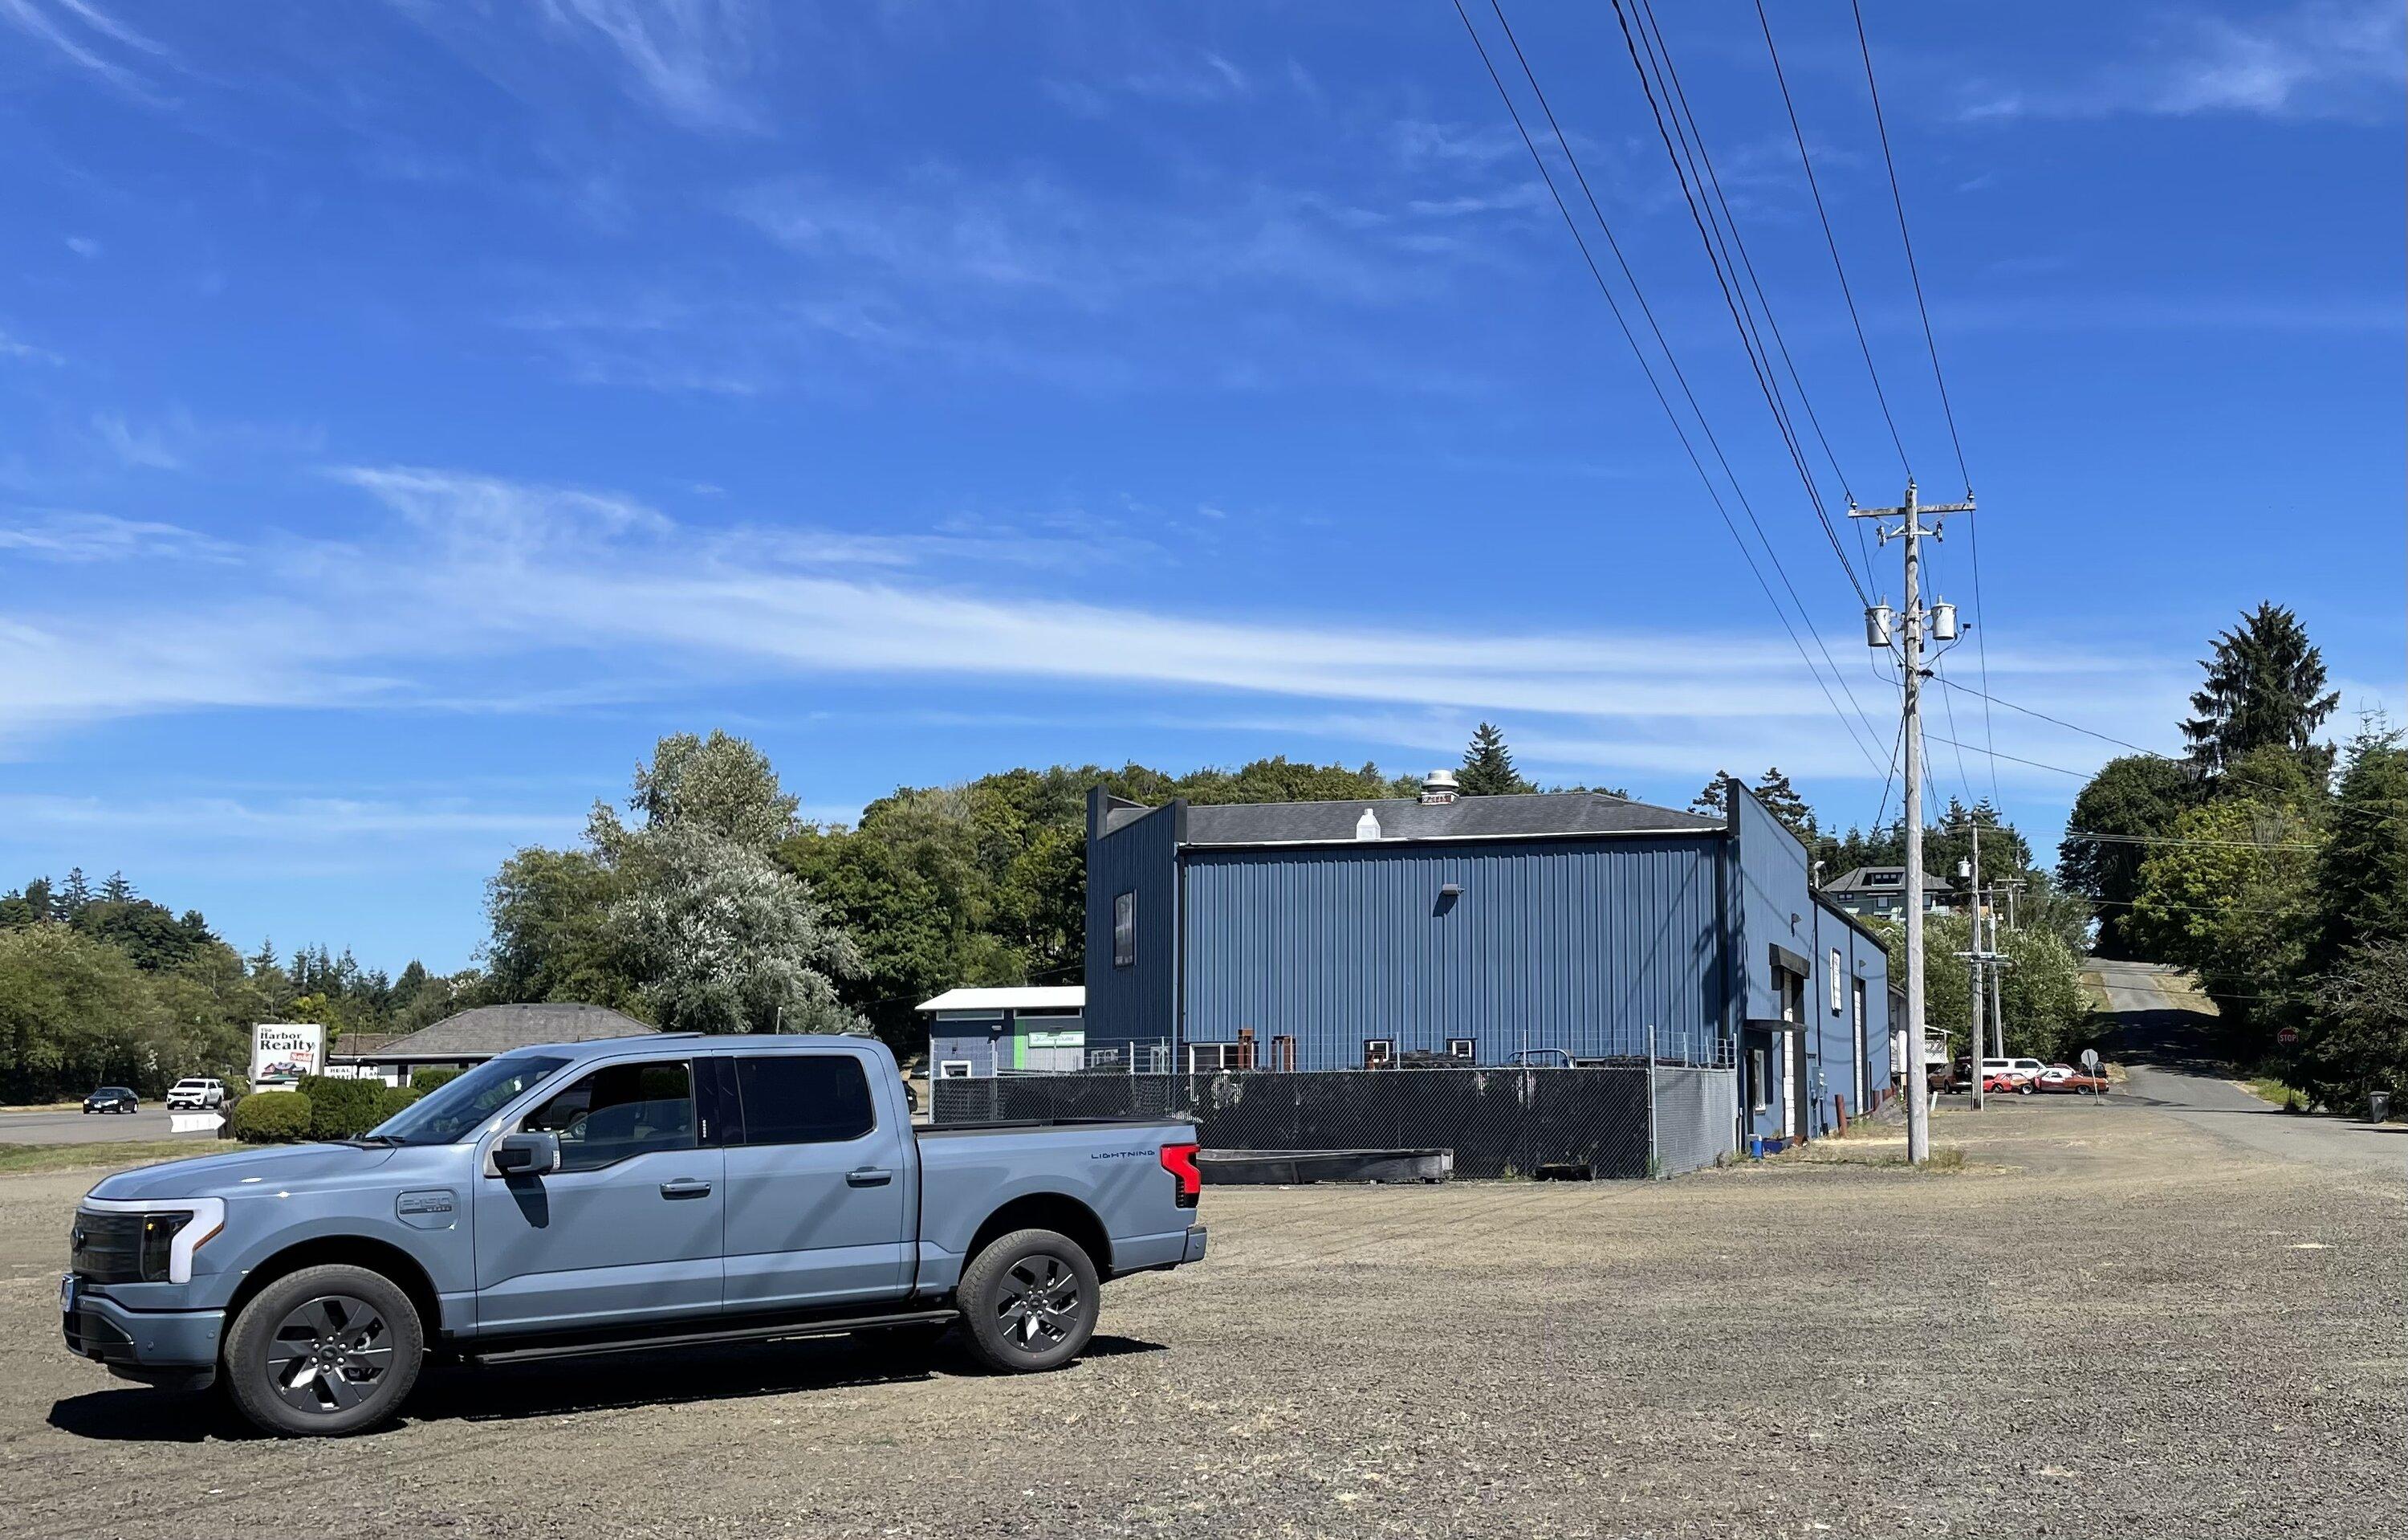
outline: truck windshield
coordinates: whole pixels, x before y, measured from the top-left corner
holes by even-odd
[[[523,1055],[495,1058],[470,1070],[432,1091],[372,1130],[367,1137],[378,1142],[420,1145],[457,1143],[518,1096],[566,1063],[564,1058]]]

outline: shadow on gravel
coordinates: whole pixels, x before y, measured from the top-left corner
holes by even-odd
[[[423,1422],[490,1422],[655,1405],[679,1405],[986,1374],[950,1339],[936,1348],[902,1353],[889,1345],[834,1339],[629,1353],[492,1368],[429,1365],[395,1422],[365,1436],[374,1438]],[[220,1394],[163,1391],[132,1386],[60,1400],[50,1408],[50,1426],[78,1437],[116,1442],[196,1443],[265,1438]],[[1166,1351],[1164,1344],[1098,1333],[1082,1360]]]

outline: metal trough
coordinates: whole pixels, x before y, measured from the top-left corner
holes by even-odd
[[[1393,1183],[1445,1181],[1452,1173],[1455,1153],[1450,1149],[1244,1150],[1200,1150],[1197,1161],[1204,1182],[1216,1185],[1307,1185],[1321,1182]]]

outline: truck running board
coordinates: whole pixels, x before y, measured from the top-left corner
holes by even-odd
[[[469,1350],[461,1354],[464,1363],[494,1365],[555,1359],[730,1343],[840,1334],[869,1329],[947,1322],[960,1318],[958,1310],[934,1309],[833,1318],[810,1318],[701,1332],[685,1331],[567,1343],[541,1343],[481,1352]]]

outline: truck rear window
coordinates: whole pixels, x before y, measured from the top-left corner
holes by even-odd
[[[876,1125],[869,1088],[861,1060],[845,1053],[780,1056],[750,1054],[735,1057],[746,1144],[756,1144],[839,1142],[866,1135]]]

